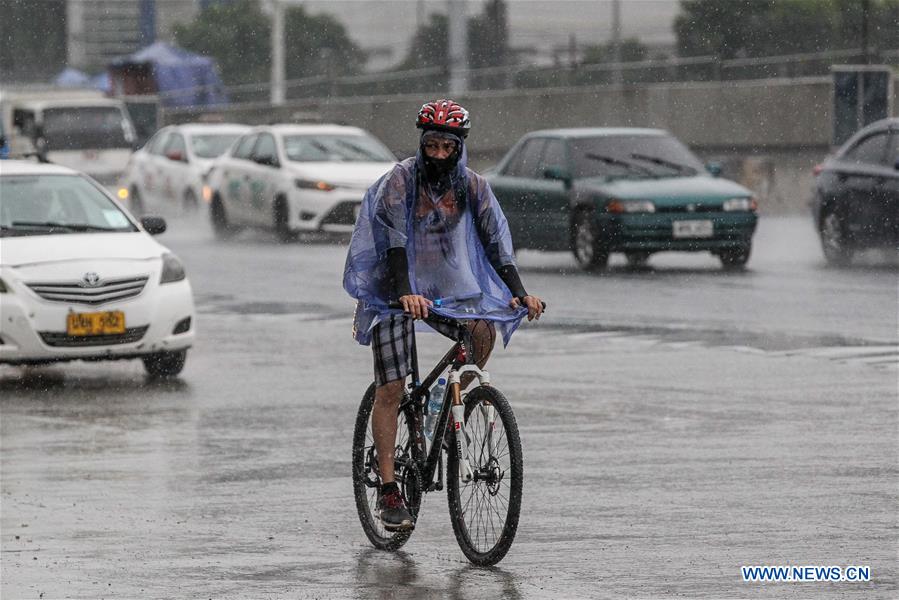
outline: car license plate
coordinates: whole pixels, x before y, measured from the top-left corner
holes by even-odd
[[[688,220],[684,221],[673,221],[673,238],[705,238],[712,237],[713,233],[713,224],[711,220]]]
[[[100,335],[121,334],[125,333],[125,316],[123,311],[107,311],[109,312],[85,313],[68,313],[67,318],[67,335],[77,337]]]

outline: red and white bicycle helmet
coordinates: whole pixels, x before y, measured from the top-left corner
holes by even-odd
[[[470,121],[468,111],[454,100],[442,99],[423,104],[418,114],[416,122],[416,127],[425,131],[430,130],[449,132],[463,138],[467,137],[470,130]]]

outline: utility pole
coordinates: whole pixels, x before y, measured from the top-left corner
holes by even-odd
[[[863,60],[864,64],[871,64],[871,55],[869,47],[869,24],[870,4],[869,0],[862,0],[861,4],[862,32],[861,31],[862,44]]]
[[[456,96],[467,91],[468,87],[468,52],[466,0],[448,0],[448,7],[449,13],[448,17],[449,59],[449,92],[451,96]]]
[[[612,39],[613,59],[615,66],[613,73],[613,83],[621,83],[623,78],[620,66],[621,60],[621,7],[620,0],[612,0]]]
[[[271,39],[271,81],[270,85],[271,103],[276,106],[283,105],[285,100],[285,71],[284,48],[284,5],[282,0],[270,0],[272,16]]]

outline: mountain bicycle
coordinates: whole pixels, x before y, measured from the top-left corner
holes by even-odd
[[[470,332],[461,322],[430,310],[425,321],[457,328],[456,342],[424,379],[420,381],[415,336],[411,348],[412,376],[398,410],[398,424],[394,458],[396,479],[413,519],[417,520],[424,493],[446,489],[451,521],[456,540],[465,556],[475,565],[490,566],[501,561],[512,545],[518,526],[522,495],[523,461],[518,427],[511,407],[503,394],[491,385],[489,373],[474,365]],[[355,423],[352,454],[353,487],[357,510],[364,533],[375,547],[384,550],[397,550],[410,538],[412,531],[387,531],[379,521],[376,508],[381,481],[371,424],[375,387],[373,382],[364,394]],[[448,373],[442,406],[435,420],[433,442],[427,446],[423,425],[430,389],[447,368]],[[474,385],[465,394],[461,388],[462,374],[474,373]],[[402,308],[398,303],[390,308]]]

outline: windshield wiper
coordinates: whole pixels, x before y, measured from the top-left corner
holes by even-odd
[[[590,159],[601,161],[606,163],[623,167],[630,172],[634,172],[635,169],[638,169],[644,173],[650,175],[655,175],[651,170],[644,166],[617,158],[591,153],[586,153],[584,156]]]
[[[362,157],[370,159],[375,162],[384,160],[384,159],[368,149],[348,141],[344,140],[335,140],[337,144],[349,148],[362,156]]]
[[[12,228],[25,227],[29,227],[53,229],[63,229],[69,231],[79,232],[94,231],[118,231],[122,228],[109,228],[85,224],[70,224],[47,221],[43,222],[33,221],[14,221],[10,224]]]
[[[647,161],[655,164],[673,169],[681,173],[696,174],[697,170],[692,167],[653,156],[636,153],[632,153],[630,156],[637,159]]]

